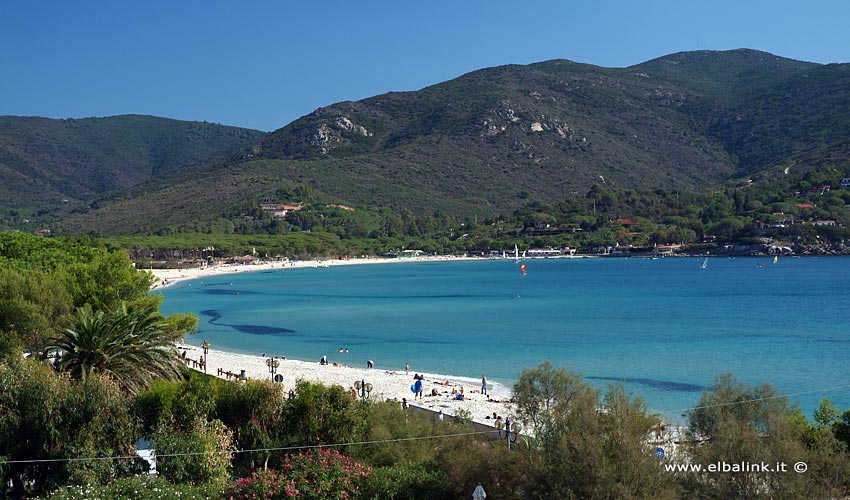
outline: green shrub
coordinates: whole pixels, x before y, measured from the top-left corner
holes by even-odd
[[[232,432],[218,420],[208,421],[197,417],[189,427],[175,427],[173,419],[169,418],[162,422],[156,432],[155,443],[157,471],[163,478],[176,483],[222,483],[228,479],[232,452]]]
[[[408,464],[394,467],[382,467],[374,469],[364,482],[360,496],[365,500],[437,500],[454,498],[451,486],[448,482],[447,476],[442,471],[424,464]]]
[[[194,486],[182,484],[174,485],[160,478],[144,476],[118,480],[107,486],[69,486],[54,492],[47,496],[51,500],[201,500],[218,497],[219,491],[215,486],[209,485]]]

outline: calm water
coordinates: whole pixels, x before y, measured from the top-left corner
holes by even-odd
[[[324,354],[332,361],[364,367],[369,358],[381,369],[402,369],[408,361],[412,370],[479,379],[481,374],[509,386],[523,369],[547,361],[580,373],[602,387],[610,380],[625,381],[627,390],[644,397],[652,409],[674,419],[699,399],[700,393],[720,372],[729,371],[747,383],[769,382],[798,401],[808,416],[825,394],[842,408],[850,408],[850,258],[783,258],[775,265],[765,258],[710,259],[707,269],[700,269],[698,259],[659,259],[620,259],[528,260],[528,275],[522,276],[513,261],[407,263],[238,273],[181,283],[164,290],[163,312],[194,312],[200,316],[199,332],[189,340],[195,345],[205,338],[216,348],[244,353],[284,355],[294,359],[317,360]]]

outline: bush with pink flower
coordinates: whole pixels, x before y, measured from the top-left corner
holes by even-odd
[[[223,499],[250,499],[254,498],[273,499],[295,498],[308,500],[313,499],[350,499],[357,498],[361,482],[369,475],[370,469],[335,450],[327,449],[314,449],[294,455],[287,454],[279,470],[264,470],[254,471],[250,477],[237,479],[236,484],[224,492]]]

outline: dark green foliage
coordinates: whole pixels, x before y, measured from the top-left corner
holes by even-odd
[[[705,465],[720,462],[732,464],[786,463],[788,471],[783,473],[768,473],[757,471],[746,471],[725,474],[687,473],[680,477],[685,489],[698,498],[748,498],[759,499],[834,498],[847,489],[850,470],[847,449],[840,441],[835,439],[830,425],[836,421],[836,413],[826,403],[816,412],[814,424],[810,424],[785,397],[779,397],[770,385],[751,386],[739,382],[729,374],[722,374],[716,380],[711,391],[704,392],[698,407],[689,413],[691,434],[703,442],[694,441],[687,447],[688,459],[693,463]],[[808,470],[803,474],[792,471],[792,466],[798,462],[807,463]]]
[[[513,451],[508,453],[502,441],[489,442],[473,438],[454,441],[447,446],[440,448],[434,462],[445,475],[447,479],[444,483],[436,485],[436,491],[441,492],[448,488],[451,494],[443,498],[469,498],[476,485],[480,482],[490,498],[501,498],[509,500],[518,500],[532,498],[546,498],[551,496],[545,485],[539,483],[541,478],[540,474],[543,463],[537,450],[528,446],[528,442],[518,442]]]
[[[414,438],[425,436],[442,436],[448,434],[470,432],[471,427],[463,424],[455,425],[450,419],[445,422],[434,421],[431,415],[424,412],[414,412],[403,410],[398,402],[377,402],[361,408],[365,413],[364,419],[367,424],[362,440],[371,443],[350,449],[350,455],[375,467],[423,463],[434,459],[435,447],[440,447],[457,440],[465,441],[465,438],[446,438],[435,440],[419,440]]]
[[[161,421],[154,437],[156,449],[157,471],[162,477],[173,483],[184,483],[201,484],[205,483],[222,484],[228,479],[232,452],[232,431],[218,420],[209,421],[202,417],[184,416],[181,423],[176,423],[173,418],[167,418]]]
[[[29,347],[35,353],[42,352],[47,342],[57,333],[57,329],[67,325],[72,308],[72,298],[59,277],[40,270],[19,270],[12,267],[1,267],[0,272],[0,340],[0,357],[7,355],[19,356],[25,346]]]
[[[126,456],[133,453],[139,428],[137,422],[130,413],[126,396],[108,379],[93,377],[84,382],[73,382],[58,376],[49,368],[21,360],[16,361],[0,366],[0,458],[11,460],[28,460]],[[0,465],[0,473],[3,486],[11,479],[15,494],[23,493],[26,483],[32,480],[36,492],[42,492],[63,484],[100,483],[141,470],[133,459],[118,460],[96,460],[19,463]]]
[[[559,368],[555,368],[548,360],[536,368],[523,370],[518,381],[514,387],[513,401],[516,406],[517,415],[520,420],[530,425],[535,435],[542,439],[547,433],[553,432],[555,423],[556,413],[561,409],[569,407],[573,399],[588,391],[590,387],[583,382],[581,375]]]
[[[123,304],[129,304],[130,312],[124,319],[137,318],[129,323],[143,326],[138,320],[145,315],[147,327],[156,326],[164,338],[174,340],[196,327],[197,318],[191,315],[175,315],[165,319],[158,311],[161,298],[148,296],[153,277],[148,273],[138,272],[130,261],[128,253],[124,250],[111,250],[93,245],[91,240],[81,240],[44,238],[17,232],[0,233],[0,331],[10,335],[7,345],[24,345],[39,354],[48,342],[58,336],[73,324],[75,310],[82,307],[92,311],[121,310]]]
[[[59,279],[71,296],[74,307],[90,306],[94,309],[111,308],[123,301],[130,302],[143,299],[147,294],[153,279],[149,274],[137,272],[125,251],[108,251],[104,248],[91,245],[89,240],[81,240],[44,238],[17,232],[2,232],[0,236],[0,266],[21,270],[34,270],[50,274],[43,279]]]
[[[649,439],[654,428],[660,424],[660,419],[647,413],[646,404],[639,398],[632,398],[626,394],[621,386],[611,386],[605,396],[601,397],[599,391],[576,375],[544,363],[538,368],[524,370],[513,391],[519,419],[532,423],[535,430],[540,463],[536,469],[534,488],[540,496],[589,499],[620,498],[676,498],[678,488],[664,469],[662,462],[654,458]]]
[[[151,382],[147,389],[137,394],[134,405],[134,411],[139,417],[142,424],[143,434],[148,438],[152,437],[155,431],[162,421],[173,414],[173,406],[178,397],[180,390],[180,384],[167,380],[157,379]]]
[[[162,315],[157,312],[141,309],[130,309],[123,303],[120,308],[108,312],[100,311],[94,313],[86,308],[80,309],[71,326],[50,347],[58,351],[57,368],[70,374],[73,378],[85,381],[95,374],[106,375],[130,393],[135,394],[149,385],[154,378],[179,379],[181,363],[172,339],[166,333]]]
[[[363,432],[365,421],[361,416],[360,403],[353,398],[350,393],[340,386],[330,386],[298,380],[292,396],[287,399],[283,407],[283,420],[285,424],[285,438],[287,442],[296,445],[311,445],[344,443],[356,440]]]
[[[268,381],[249,380],[244,383],[220,383],[216,400],[215,416],[234,432],[234,447],[239,450],[268,449],[282,446],[282,437],[286,432],[287,424],[283,419],[283,409],[286,404],[282,386]],[[237,453],[233,459],[233,468],[241,474],[246,474],[253,469],[268,466],[271,461],[274,467],[279,463],[280,453],[262,452]],[[279,460],[270,460],[275,456]]]
[[[466,497],[467,490],[460,496],[453,489],[444,472],[433,464],[421,463],[373,468],[361,486],[360,498],[367,500],[446,500]]]

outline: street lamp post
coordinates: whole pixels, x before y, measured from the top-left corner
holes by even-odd
[[[370,394],[373,389],[373,385],[370,383],[366,383],[365,380],[357,380],[354,384],[356,390],[359,396],[364,400],[369,398]]]
[[[267,358],[266,361],[266,365],[268,366],[270,374],[271,374],[272,380],[274,380],[274,375],[278,367],[279,367],[280,361],[274,358]]]
[[[515,443],[522,428],[521,424],[511,422],[510,417],[508,417],[503,421],[498,419],[495,423],[496,429],[497,427],[501,439],[506,439],[508,449],[511,450],[511,443]]]
[[[200,346],[203,350],[204,354],[203,365],[204,372],[206,373],[206,369],[208,354],[209,349],[211,345],[205,340],[201,342]]]

